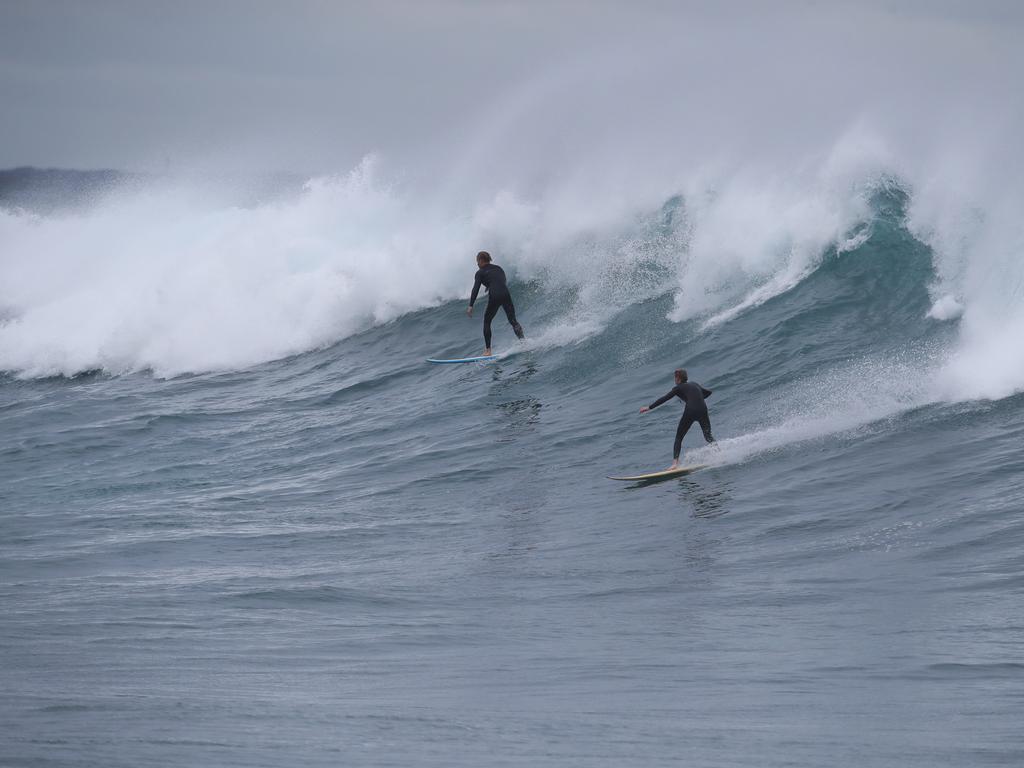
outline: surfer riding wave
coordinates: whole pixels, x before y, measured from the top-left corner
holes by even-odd
[[[525,335],[521,326],[516,319],[515,308],[508,288],[505,274],[501,267],[492,263],[490,253],[481,250],[476,257],[478,268],[467,311],[467,316],[472,317],[473,307],[482,284],[487,289],[488,301],[484,315],[483,332],[485,343],[485,356],[492,356],[491,345],[492,337],[491,323],[499,308],[504,309],[507,318],[514,332],[519,339],[523,339]]]
[[[679,397],[685,404],[682,416],[677,427],[673,449],[673,462],[667,469],[672,470],[678,468],[683,438],[695,421],[700,425],[706,442],[710,444],[715,442],[712,434],[709,413],[705,400],[713,393],[694,382],[688,382],[688,375],[685,369],[676,369],[674,373],[675,385],[668,393],[654,401],[651,405],[640,408],[640,414],[646,413],[658,407],[674,397]]]

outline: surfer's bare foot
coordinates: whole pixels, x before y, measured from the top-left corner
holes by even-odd
[[[674,470],[678,468],[679,466],[679,461],[677,460],[673,460],[672,464],[668,467],[666,471]]]
[[[492,356],[492,353],[491,348],[486,348],[484,354],[484,356]]]

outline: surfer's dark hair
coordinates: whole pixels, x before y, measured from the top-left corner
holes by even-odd
[[[482,260],[487,263],[491,263],[491,257],[489,253],[485,251],[481,251],[476,255],[477,260]]]
[[[676,369],[674,372],[675,379],[676,378],[682,382],[688,382],[688,377],[686,369]]]

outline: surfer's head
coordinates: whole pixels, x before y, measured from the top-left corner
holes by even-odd
[[[675,369],[674,374],[675,380],[677,384],[687,382],[688,378],[687,371],[684,369]]]
[[[491,257],[489,253],[485,251],[479,251],[476,257],[477,262],[480,267],[491,263]]]

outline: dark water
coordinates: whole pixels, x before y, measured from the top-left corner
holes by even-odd
[[[832,252],[796,287],[717,325],[667,321],[673,297],[659,291],[621,308],[598,332],[564,343],[532,343],[492,365],[428,366],[423,357],[477,353],[479,342],[458,301],[407,315],[322,349],[233,372],[157,378],[148,373],[0,380],[0,764],[13,766],[552,765],[661,766],[967,766],[1024,764],[1024,502],[1021,394],[994,401],[935,397],[936,361],[958,333],[956,323],[926,319],[932,255],[883,206],[867,240],[850,252]],[[678,404],[641,416],[637,409],[667,391],[678,365],[715,392],[709,402],[720,449],[709,453],[695,428],[684,443],[690,459],[713,467],[681,479],[642,487],[610,482],[605,475],[659,468],[668,463]],[[513,285],[521,318],[530,336],[541,339],[559,324],[566,298],[537,281]],[[514,341],[499,317],[495,334],[499,352]]]

